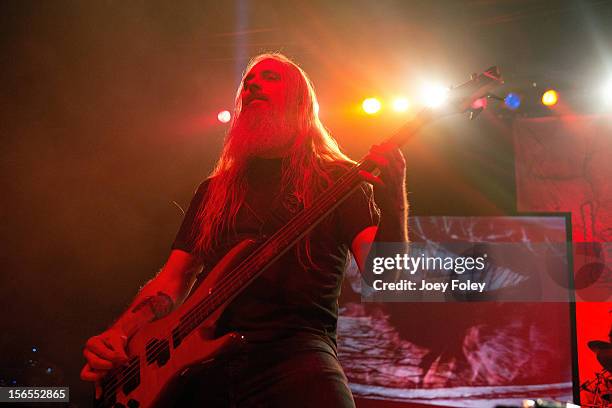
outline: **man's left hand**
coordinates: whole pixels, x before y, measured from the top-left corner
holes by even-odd
[[[388,142],[383,144],[373,145],[365,159],[374,162],[380,171],[379,176],[375,176],[369,172],[361,171],[360,176],[366,181],[374,185],[374,197],[377,204],[383,214],[403,213],[407,209],[406,186],[405,188],[406,176],[406,163],[403,155],[400,149],[394,144]]]

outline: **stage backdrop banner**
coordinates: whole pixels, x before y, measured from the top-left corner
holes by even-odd
[[[593,352],[588,349],[587,342],[593,340],[606,340],[610,325],[609,312],[612,308],[612,275],[611,271],[612,247],[612,128],[612,115],[602,116],[579,116],[572,115],[541,118],[527,118],[515,120],[513,130],[515,153],[515,172],[517,192],[517,207],[518,211],[571,212],[574,249],[574,270],[576,289],[577,348],[581,383],[594,377],[594,373],[602,369]]]
[[[517,193],[517,211],[572,212],[573,242],[594,242],[609,243],[612,239],[612,116],[564,116],[515,120],[513,129],[515,152],[515,166]]]

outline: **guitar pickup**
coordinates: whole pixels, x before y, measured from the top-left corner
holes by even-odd
[[[157,363],[160,367],[166,364],[170,357],[169,341],[167,339],[161,340],[155,339],[151,339],[146,346],[146,360],[148,365],[152,364]]]

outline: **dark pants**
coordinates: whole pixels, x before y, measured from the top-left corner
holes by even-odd
[[[176,402],[176,407],[212,408],[217,407],[337,407],[342,408],[355,406],[347,379],[338,361],[335,349],[323,340],[311,336],[305,338],[284,340],[268,344],[249,345],[245,350],[230,356],[220,358],[203,369],[202,373],[190,379],[186,387]]]

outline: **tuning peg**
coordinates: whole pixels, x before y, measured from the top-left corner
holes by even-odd
[[[473,120],[485,109],[481,107],[482,108],[474,109],[470,110],[470,115],[469,119],[472,120]]]
[[[504,101],[504,98],[498,96],[490,93],[487,93],[485,98],[492,99],[500,101]]]

